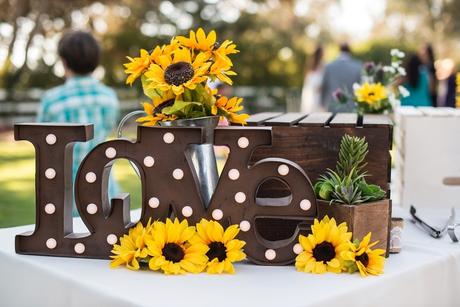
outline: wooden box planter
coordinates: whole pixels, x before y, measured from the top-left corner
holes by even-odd
[[[321,200],[317,200],[318,216],[320,219],[327,215],[331,218],[333,217],[338,223],[346,222],[348,226],[348,230],[353,233],[353,240],[357,239],[361,240],[368,232],[372,232],[371,242],[379,240],[379,243],[373,248],[381,248],[385,250],[388,257],[389,251],[391,216],[391,199],[385,199],[379,201],[366,203],[358,205],[348,205],[334,204],[330,205],[328,201]]]

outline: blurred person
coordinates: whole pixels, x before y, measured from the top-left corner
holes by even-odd
[[[323,62],[323,48],[319,45],[313,53],[311,64],[305,76],[302,92],[301,109],[301,113],[310,113],[324,111],[324,108],[321,104],[321,88],[323,76],[324,67]]]
[[[412,54],[408,59],[405,69],[406,69],[406,76],[403,85],[408,91],[410,95],[401,98],[401,105],[420,106],[432,106],[429,83],[429,76],[428,72],[426,68],[417,54]]]
[[[114,128],[119,114],[119,103],[115,92],[94,78],[91,73],[99,66],[100,54],[100,49],[99,45],[93,36],[87,32],[75,31],[64,35],[58,45],[58,54],[65,68],[65,83],[49,90],[43,95],[38,112],[37,122],[94,123],[94,138],[87,142],[77,142],[74,147],[72,177],[74,182],[79,165],[88,152],[97,145],[105,140]],[[116,196],[118,188],[111,175],[109,182],[109,197]],[[77,215],[75,204],[72,212]]]
[[[450,107],[455,108],[456,104],[456,81],[455,64],[452,59],[446,58],[448,59],[439,60],[435,62],[436,72],[436,77],[439,83],[438,87],[437,104],[438,107]]]
[[[431,44],[427,43],[422,48],[419,53],[421,59],[427,70],[429,78],[429,83],[430,95],[432,103],[432,106],[437,106],[438,84],[438,80],[436,76],[435,57],[433,47]]]
[[[353,112],[355,108],[353,100],[343,104],[339,104],[333,97],[333,92],[340,88],[352,94],[353,90],[353,84],[361,81],[361,69],[362,65],[361,62],[353,58],[351,50],[348,44],[345,43],[340,45],[340,53],[337,59],[326,65],[322,82],[321,91],[321,103],[324,108],[332,112]]]

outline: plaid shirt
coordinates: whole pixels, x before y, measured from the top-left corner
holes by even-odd
[[[39,122],[93,123],[94,125],[94,138],[86,143],[78,142],[74,145],[73,166],[73,180],[75,181],[76,173],[81,162],[88,152],[98,144],[106,140],[107,136],[111,133],[118,119],[119,111],[119,103],[116,95],[114,91],[101,83],[91,76],[80,76],[70,78],[62,85],[49,90],[44,95],[40,104],[37,120]],[[109,186],[109,196],[114,196],[117,189],[115,185],[111,183]]]

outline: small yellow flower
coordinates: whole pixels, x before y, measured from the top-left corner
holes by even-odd
[[[239,227],[236,225],[230,225],[225,231],[219,222],[213,221],[209,221],[202,219],[196,226],[197,232],[190,242],[205,244],[209,249],[206,255],[208,258],[208,262],[206,266],[207,273],[212,274],[220,274],[224,272],[233,274],[234,272],[233,262],[240,261],[247,258],[242,249],[246,242],[235,239],[239,232]]]
[[[355,90],[355,95],[356,97],[358,102],[364,102],[369,104],[373,104],[387,98],[387,92],[384,86],[380,83],[372,83],[370,84],[366,82]]]
[[[349,242],[352,236],[351,232],[347,232],[347,225],[344,223],[337,225],[334,218],[330,219],[326,216],[320,222],[316,219],[311,227],[312,233],[306,237],[302,235],[299,236],[299,241],[304,251],[299,254],[296,258],[295,266],[298,271],[308,272],[320,274],[327,272],[341,273],[343,269],[343,260],[341,254],[349,248]]]
[[[142,223],[140,222],[134,227],[129,230],[128,234],[126,234],[120,238],[120,244],[114,244],[112,252],[114,255],[110,256],[112,259],[110,266],[113,268],[117,267],[123,264],[129,269],[133,270],[137,270],[140,268],[139,264],[139,260],[147,257],[147,250],[145,242],[149,239],[149,234],[151,226],[150,221],[149,221],[146,227],[143,227]]]
[[[218,98],[213,107],[212,105],[211,112],[214,116],[219,114],[226,117],[230,122],[244,125],[246,124],[246,120],[250,116],[247,114],[238,114],[237,112],[243,110],[243,106],[239,105],[243,102],[243,98],[233,97],[230,99],[224,96]]]
[[[160,270],[167,274],[183,274],[187,272],[194,273],[199,273],[205,265],[207,261],[206,253],[208,252],[208,246],[199,242],[188,242],[196,234],[195,227],[189,226],[186,220],[180,221],[176,218],[173,223],[169,218],[165,223],[158,221],[153,223],[151,231],[151,237],[146,241],[148,253],[151,257],[149,261],[149,268],[155,271]]]
[[[342,255],[345,261],[351,261],[356,267],[352,266],[349,270],[353,272],[357,269],[363,277],[370,275],[379,275],[383,273],[383,269],[385,260],[384,253],[385,255],[385,250],[381,249],[376,249],[374,250],[370,249],[378,243],[378,240],[370,244],[371,237],[371,233],[368,233],[359,244],[354,244],[350,242],[349,244],[351,251],[344,251]]]
[[[177,41],[182,44],[182,45],[191,49],[197,49],[203,51],[209,51],[213,50],[216,43],[216,37],[217,39],[216,33],[213,29],[207,36],[205,32],[201,27],[195,32],[191,30],[188,37],[180,36],[176,37]]]
[[[152,58],[147,50],[141,48],[140,52],[140,56],[135,58],[127,57],[130,62],[128,63],[123,64],[125,67],[125,73],[128,74],[127,81],[126,79],[126,84],[132,85],[132,84],[149,66],[152,62]]]
[[[233,76],[237,74],[233,71],[229,69],[231,69],[231,61],[230,64],[226,61],[222,59],[218,59],[211,65],[209,73],[212,76],[217,78],[223,82],[228,83],[226,84],[232,85],[233,83],[229,76]]]

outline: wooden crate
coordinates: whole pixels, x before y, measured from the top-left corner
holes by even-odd
[[[425,207],[450,207],[456,205],[460,192],[460,143],[457,138],[460,130],[460,110],[451,108],[411,107],[401,107],[395,112],[396,126],[395,133],[396,155],[396,177],[395,188],[399,202],[402,206],[407,207],[411,205]]]

